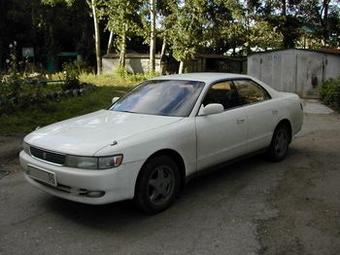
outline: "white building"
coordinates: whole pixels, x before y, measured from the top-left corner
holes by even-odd
[[[276,89],[282,91],[298,93],[301,97],[318,97],[319,88],[323,82],[331,78],[336,78],[340,77],[340,50],[332,49],[311,50],[299,49],[287,49],[285,50],[270,51],[261,53],[255,53],[248,56],[247,70],[248,74],[266,83]]]

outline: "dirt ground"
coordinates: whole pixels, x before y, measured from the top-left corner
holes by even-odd
[[[333,114],[331,115],[307,115],[303,132],[299,136],[291,149],[290,156],[293,160],[293,164],[286,162],[286,170],[276,190],[269,196],[268,201],[279,211],[278,216],[260,223],[258,231],[262,247],[260,254],[340,254],[340,131],[340,120],[339,115]]]
[[[295,254],[336,255],[340,253],[340,114],[305,114],[304,128],[291,145],[287,158],[281,163],[269,163],[258,157],[251,158],[192,181],[187,185],[182,195],[170,209],[156,216],[146,216],[136,211],[132,203],[124,202],[101,206],[83,205],[55,198],[32,187],[24,180],[17,159],[17,151],[21,143],[22,136],[10,137],[0,137],[0,254],[114,254],[277,254],[282,255]]]
[[[24,135],[19,134],[21,135],[11,136],[0,136],[0,177],[6,175],[11,174],[9,173],[13,174],[20,171],[20,169],[18,159],[18,153],[21,149],[22,140],[24,136]]]

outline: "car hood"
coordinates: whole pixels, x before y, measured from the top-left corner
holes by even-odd
[[[48,150],[74,155],[87,156],[93,155],[102,148],[113,143],[115,140],[119,143],[125,138],[140,134],[173,123],[182,119],[182,117],[173,117],[150,115],[111,111],[109,110],[101,110],[96,112],[67,120],[50,125],[37,130],[26,136],[24,140],[28,144]]]

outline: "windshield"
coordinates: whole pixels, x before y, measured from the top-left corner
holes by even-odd
[[[204,86],[203,82],[196,81],[176,80],[151,80],[143,83],[122,98],[113,105],[109,110],[124,112],[130,112],[135,113],[156,115],[169,116],[185,117],[189,115],[201,91]]]

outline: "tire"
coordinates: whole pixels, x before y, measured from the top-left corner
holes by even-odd
[[[166,209],[172,205],[179,190],[180,186],[180,176],[178,167],[174,161],[169,157],[165,155],[161,155],[148,160],[142,168],[137,180],[134,201],[139,209],[148,214],[156,214]]]
[[[285,125],[281,124],[276,127],[276,128],[273,134],[272,140],[270,145],[268,149],[267,156],[268,159],[273,162],[277,162],[281,161],[286,157],[290,140],[290,132],[289,128]]]

